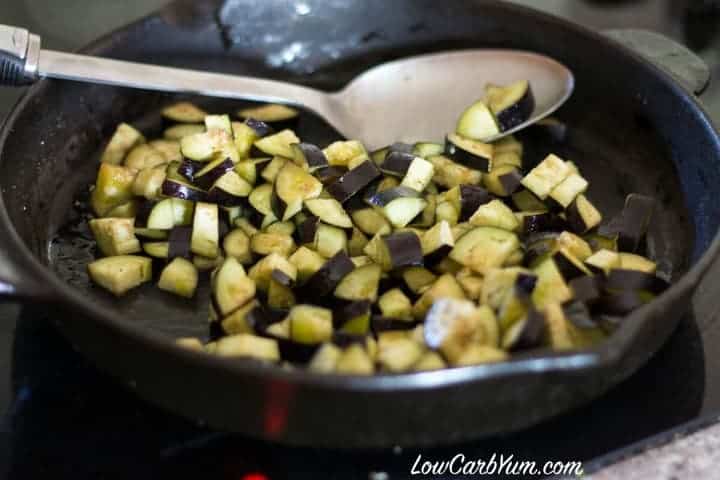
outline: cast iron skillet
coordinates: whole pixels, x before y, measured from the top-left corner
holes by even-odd
[[[520,429],[587,402],[632,373],[661,346],[689,306],[689,298],[720,247],[716,234],[720,223],[720,144],[716,131],[693,96],[661,70],[611,40],[552,17],[518,7],[490,1],[397,0],[389,9],[385,0],[304,0],[311,13],[305,15],[286,0],[237,0],[225,2],[181,2],[106,37],[85,50],[91,54],[229,72],[273,76],[334,90],[372,64],[415,53],[465,47],[499,47],[528,49],[549,55],[573,68],[578,90],[559,116],[573,127],[566,145],[530,148],[532,158],[553,151],[577,162],[591,180],[591,196],[605,212],[618,212],[626,193],[633,191],[655,196],[661,203],[648,239],[648,249],[675,283],[660,298],[630,315],[609,341],[591,351],[575,353],[532,352],[507,363],[426,373],[362,378],[314,375],[241,361],[228,361],[175,348],[169,337],[207,332],[205,298],[186,304],[148,286],[118,302],[89,285],[83,267],[93,253],[72,200],[95,177],[97,152],[119,121],[132,121],[152,134],[160,129],[158,109],[172,97],[109,87],[44,81],[30,89],[9,118],[0,136],[0,276],[3,295],[8,299],[47,303],[70,310],[57,325],[77,349],[149,400],[181,414],[206,421],[213,426],[291,444],[338,447],[441,444]],[[314,119],[302,120],[299,135],[317,143],[328,142],[333,134]],[[234,103],[214,102],[208,108],[232,112]]]

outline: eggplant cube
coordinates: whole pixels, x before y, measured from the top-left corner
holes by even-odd
[[[136,237],[134,232],[133,219],[129,218],[102,218],[90,220],[89,224],[93,233],[99,249],[106,256],[125,255],[141,251],[140,242]]]
[[[290,323],[290,338],[296,342],[306,344],[316,344],[328,341],[332,338],[333,326],[333,312],[327,309],[308,305],[297,305],[291,308],[288,318]]]
[[[152,276],[152,259],[145,257],[130,255],[119,255],[100,259],[93,262],[88,265],[88,271],[91,279],[99,285],[117,296],[121,296],[131,289],[151,280]]]
[[[550,154],[538,165],[534,168],[523,178],[522,183],[524,186],[542,200],[546,199],[550,194],[552,190],[567,178],[572,171],[565,161],[555,155]]]
[[[424,191],[434,176],[434,165],[421,157],[415,157],[412,161],[406,174],[401,183],[401,185],[406,186],[420,192]]]

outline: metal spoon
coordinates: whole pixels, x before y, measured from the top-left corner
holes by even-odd
[[[169,92],[193,93],[208,96],[290,104],[301,106],[317,113],[346,137],[362,140],[368,148],[375,149],[396,141],[439,141],[447,132],[454,131],[457,118],[464,109],[483,95],[483,88],[486,83],[504,84],[523,79],[529,80],[535,96],[536,108],[528,121],[487,140],[492,141],[520,130],[551,114],[568,99],[574,89],[574,77],[567,67],[546,56],[524,51],[476,49],[421,55],[381,64],[361,74],[340,91],[331,93],[279,81],[157,66],[41,49],[39,37],[21,28],[0,25],[0,84],[17,85],[31,83],[40,78],[53,78]]]

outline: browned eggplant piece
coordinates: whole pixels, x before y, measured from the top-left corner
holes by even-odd
[[[347,167],[337,165],[318,169],[313,173],[324,185],[328,185],[334,182],[348,172]]]
[[[585,275],[590,275],[591,273],[586,266],[566,249],[565,248],[561,248],[553,253],[552,257],[555,263],[557,268],[563,277],[567,282],[578,277]]]
[[[200,202],[207,200],[207,193],[204,191],[182,183],[177,181],[167,179],[162,183],[161,192],[163,195],[191,201]]]
[[[622,269],[611,269],[608,275],[604,287],[609,291],[646,291],[654,293],[660,293],[665,290],[668,286],[667,282],[653,274],[636,270]]]
[[[396,187],[373,193],[365,197],[365,202],[371,206],[383,208],[393,201],[400,198],[420,198],[420,193],[413,189],[403,186],[398,186]]]
[[[423,266],[423,253],[420,240],[416,234],[411,232],[399,232],[383,237],[383,241],[387,249],[390,267],[392,269],[413,266]]]
[[[295,163],[307,167],[308,171],[313,172],[317,170],[326,168],[329,166],[327,158],[322,150],[315,145],[307,143],[292,144]]]
[[[418,191],[403,185],[378,192],[365,199],[368,204],[380,208],[383,214],[394,227],[399,228],[403,228],[412,222],[424,209],[427,203]]]
[[[281,270],[279,269],[273,269],[271,275],[271,279],[275,281],[281,285],[287,287],[293,287],[294,281],[291,277]]]
[[[299,245],[313,244],[315,240],[316,233],[319,225],[320,225],[320,218],[310,215],[299,225],[296,231]]]
[[[334,311],[333,317],[333,321],[335,328],[342,332],[361,336],[365,336],[368,332],[370,327],[371,309],[372,305],[370,301],[351,301],[341,308]]]
[[[330,296],[343,278],[355,268],[354,264],[345,252],[340,251],[331,258],[316,272],[309,278],[303,288],[303,292],[306,297],[317,301],[326,296]]]
[[[619,249],[626,252],[637,252],[647,232],[654,208],[655,203],[654,199],[648,196],[637,194],[629,194],[626,199],[624,208],[621,213],[608,224],[600,229],[600,233],[604,235],[610,235],[617,234],[617,244]]]
[[[242,206],[247,203],[246,197],[236,195],[225,190],[219,187],[212,187],[207,196],[207,201],[214,203],[220,206],[229,208]]]
[[[390,318],[379,315],[373,315],[371,319],[371,329],[376,334],[387,331],[393,331],[412,330],[417,326],[417,322],[400,319]]]
[[[191,243],[192,227],[188,226],[176,226],[171,231],[168,237],[168,261],[178,257],[189,259],[191,258]]]
[[[599,300],[603,293],[603,277],[599,275],[590,276],[584,275],[571,280],[568,284],[573,293],[573,298],[577,301],[583,302],[588,304],[592,304]]]
[[[503,337],[503,346],[511,351],[517,351],[535,348],[541,345],[545,333],[546,325],[545,314],[534,309],[530,309],[524,318],[518,321],[509,328]]]
[[[556,247],[559,233],[555,232],[536,232],[528,235],[525,240],[525,253],[524,264],[529,266],[534,265],[536,261],[553,252]]]
[[[184,159],[179,165],[176,172],[189,182],[193,182],[195,174],[204,168],[208,164],[205,162],[196,161],[188,159]]]
[[[454,237],[452,233],[452,229],[447,221],[440,221],[430,229],[426,231],[421,240],[422,251],[425,256],[424,261],[427,265],[434,265],[440,262],[446,258],[454,246]]]
[[[267,328],[271,325],[281,322],[287,315],[287,311],[272,309],[259,303],[246,314],[246,321],[248,325],[253,331],[259,335],[266,335]]]
[[[393,150],[391,149],[386,155],[384,160],[380,165],[380,170],[385,174],[401,178],[406,175],[411,164],[415,157],[412,152],[408,152]]]
[[[486,89],[489,106],[495,115],[501,131],[507,131],[523,123],[530,118],[535,108],[535,101],[531,86],[527,80],[522,80],[503,87],[489,86]]]
[[[511,195],[519,191],[522,187],[522,180],[523,176],[518,169],[513,169],[509,171],[509,172],[499,176],[498,180],[504,191],[506,195]]]
[[[472,169],[487,173],[491,170],[493,149],[492,145],[464,138],[456,134],[449,134],[446,138],[445,153],[449,158],[458,163]]]
[[[204,190],[209,190],[215,182],[228,172],[234,169],[235,165],[231,158],[227,157],[228,158],[222,158],[206,164],[201,170],[194,172],[193,179],[193,184]]]
[[[353,169],[349,171],[333,182],[327,185],[326,189],[328,193],[341,203],[343,203],[362,190],[377,178],[381,176],[381,173],[376,166],[371,160],[367,160]]]
[[[566,210],[567,223],[572,231],[579,234],[585,233],[595,227],[599,225],[602,220],[602,216],[592,203],[587,198],[584,194],[579,194]]]
[[[460,211],[459,221],[462,222],[467,221],[475,212],[480,206],[490,202],[493,198],[487,190],[479,186],[473,185],[460,185],[458,188]]]

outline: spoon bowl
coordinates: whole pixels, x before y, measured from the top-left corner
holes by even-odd
[[[209,96],[290,104],[300,106],[315,112],[347,138],[360,139],[369,149],[376,149],[396,141],[441,141],[447,133],[455,130],[455,121],[465,108],[483,96],[484,86],[488,83],[503,85],[519,80],[528,80],[535,96],[536,109],[527,121],[485,141],[493,141],[522,129],[552,113],[568,99],[574,89],[574,79],[570,70],[551,58],[531,52],[510,50],[473,49],[415,56],[382,64],[361,74],[339,92],[331,93],[279,81],[157,66],[41,49],[40,38],[24,29],[0,25],[0,84],[13,85],[30,83],[44,77],[105,84],[160,91],[189,93]]]

